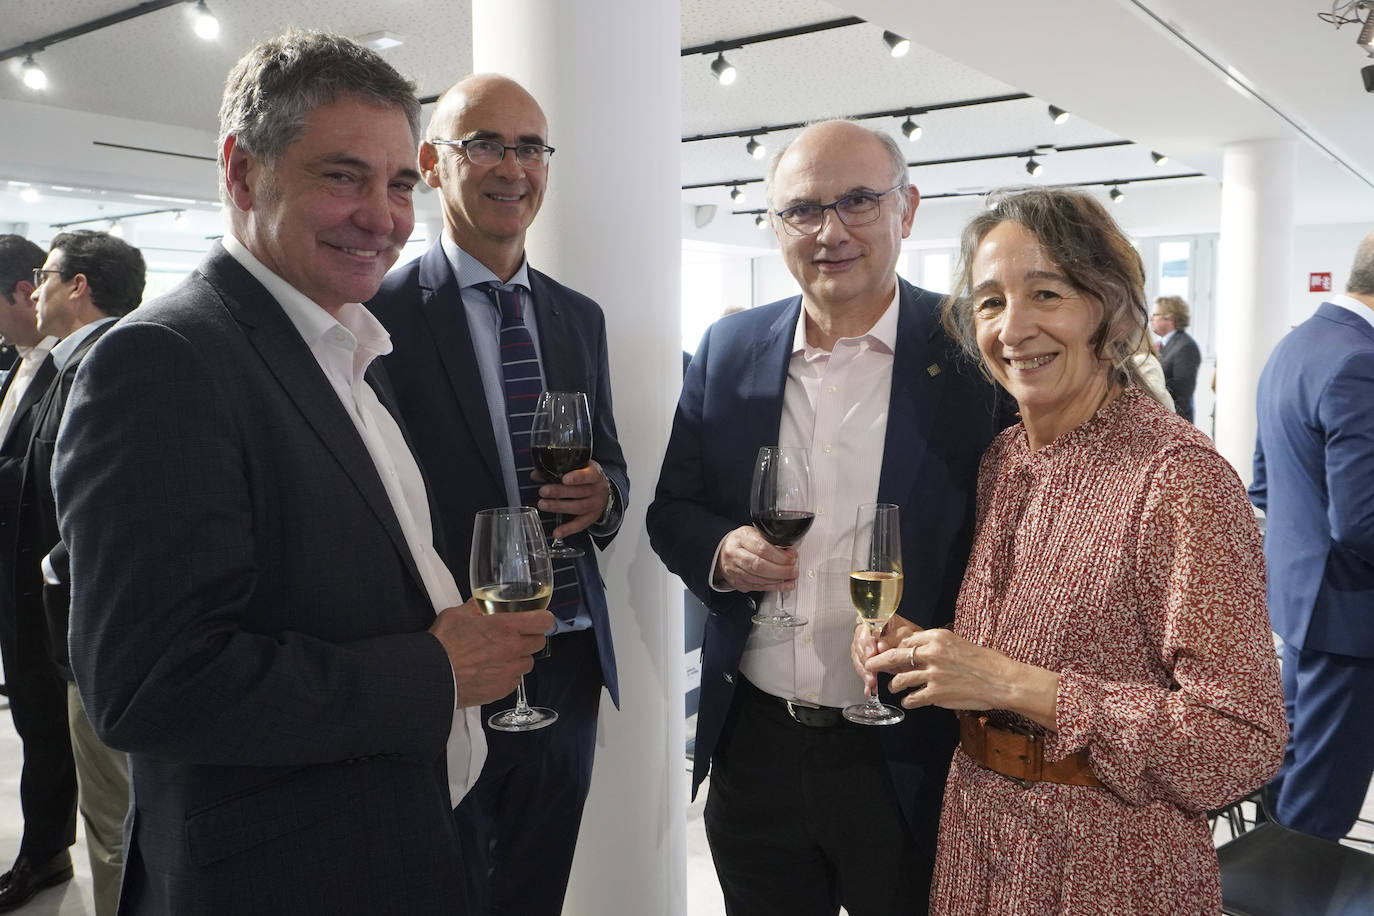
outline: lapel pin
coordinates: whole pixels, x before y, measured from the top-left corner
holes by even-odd
[[[939,363],[932,363],[926,370],[929,376],[933,378],[942,372]]]

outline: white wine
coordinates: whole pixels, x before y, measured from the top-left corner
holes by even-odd
[[[901,572],[885,571],[855,571],[850,573],[850,587],[851,599],[861,618],[874,624],[885,623],[894,613],[900,601],[903,587],[903,576]]]
[[[503,584],[475,589],[473,594],[484,614],[504,613],[546,609],[550,603],[552,592],[552,583],[517,583],[513,584]]]

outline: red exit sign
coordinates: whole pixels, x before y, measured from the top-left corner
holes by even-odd
[[[1330,292],[1332,289],[1332,274],[1329,272],[1315,272],[1309,274],[1309,292]]]

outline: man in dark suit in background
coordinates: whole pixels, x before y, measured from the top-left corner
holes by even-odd
[[[16,518],[24,472],[24,459],[33,426],[33,410],[56,373],[49,353],[56,341],[38,332],[32,293],[46,254],[40,247],[17,235],[1,235],[0,246],[0,335],[19,350],[20,360],[9,373],[0,392],[0,640],[12,718],[23,745],[23,766],[19,787],[24,830],[14,867],[0,877],[0,913],[18,907],[41,888],[64,882],[73,876],[69,848],[75,841],[77,786],[68,729],[65,685],[51,657],[43,613],[20,615],[13,599]]]
[[[1279,342],[1260,376],[1257,398],[1258,431],[1251,499],[1267,514],[1265,548],[1268,571],[1268,605],[1273,627],[1284,642],[1282,672],[1290,737],[1283,766],[1268,790],[1277,819],[1290,828],[1334,840],[1344,836],[1356,821],[1374,773],[1374,743],[1367,732],[1374,715],[1374,268],[1373,232],[1359,245],[1345,295],[1333,296]]]
[[[140,305],[147,271],[141,253],[122,240],[103,232],[77,230],[56,235],[44,266],[43,280],[33,292],[39,332],[59,340],[51,352],[57,373],[35,410],[32,434],[27,447],[17,524],[17,549],[14,554],[14,601],[20,615],[47,618],[49,652],[67,685],[67,712],[79,791],[79,809],[85,824],[96,916],[115,916],[123,867],[122,831],[128,804],[128,768],[126,755],[105,745],[94,735],[75,687],[68,658],[67,639],[70,600],[68,554],[59,536],[51,478],[53,451],[73,382],[82,360],[115,320]]]
[[[903,724],[876,728],[847,723],[840,708],[863,699],[864,685],[849,661],[855,616],[847,588],[856,505],[878,501],[900,504],[906,584],[899,613],[921,627],[939,626],[951,620],[972,536],[977,466],[982,452],[1001,426],[992,388],[940,328],[938,296],[916,288],[894,275],[901,239],[908,235],[919,199],[900,150],[890,137],[846,121],[812,124],[776,157],[770,171],[768,196],[774,232],[802,295],[716,321],[699,347],[687,373],[648,524],[651,543],[664,562],[708,606],[693,780],[694,793],[710,768],[711,782],[704,819],[728,912],[752,914],[837,913],[842,905],[854,916],[925,912],[945,773],[957,738],[955,716],[943,710],[908,711]],[[757,451],[765,444],[810,450],[817,520],[797,549],[775,548],[750,523],[750,484]],[[780,583],[796,591],[796,613],[810,620],[804,628],[781,630],[749,622],[760,600],[768,614]]]
[[[466,854],[470,899],[482,912],[527,916],[560,914],[592,770],[596,729],[602,685],[618,705],[618,688],[606,598],[593,547],[606,547],[621,524],[630,488],[613,418],[604,317],[597,303],[528,266],[524,239],[544,197],[550,154],[546,117],[529,93],[509,78],[487,74],[467,77],[448,90],[436,107],[418,157],[424,180],[442,194],[445,234],[421,258],[389,276],[370,306],[391,333],[396,350],[386,363],[419,457],[432,482],[448,551],[443,555],[464,588],[474,513],[483,508],[535,504],[544,513],[562,513],[563,524],[552,531],[585,551],[576,561],[555,560],[555,591],[550,607],[559,620],[546,657],[525,680],[531,703],[555,708],[560,718],[552,727],[533,733],[487,732],[490,755],[478,783],[456,812]],[[586,392],[593,427],[591,463],[543,485],[531,478],[529,415],[538,389]],[[514,376],[502,356],[523,351],[536,361]],[[510,707],[508,698],[485,709],[484,715]]]
[[[1164,372],[1166,389],[1173,400],[1175,412],[1191,423],[1194,419],[1194,396],[1201,359],[1200,350],[1195,340],[1185,331],[1190,322],[1188,304],[1179,296],[1165,296],[1157,299],[1151,318],[1151,328],[1161,339],[1159,358]]]
[[[385,331],[359,303],[372,296],[412,230],[419,106],[411,85],[381,58],[343,37],[290,31],[251,50],[229,75],[220,116],[221,193],[230,221],[228,233],[184,283],[114,326],[87,356],[69,400],[53,467],[60,531],[71,557],[70,661],[95,732],[130,755],[132,800],[120,912],[128,914],[369,913],[466,913],[452,812],[485,756],[474,707],[509,692],[553,621],[544,610],[483,617],[438,559],[425,481],[409,449],[376,357],[390,349]]]

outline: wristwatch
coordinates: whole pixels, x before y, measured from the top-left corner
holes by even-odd
[[[606,506],[603,512],[596,522],[597,527],[604,527],[608,525],[612,519],[614,515],[616,503],[616,487],[610,481],[603,471],[603,477],[606,477],[608,489],[608,497]]]

